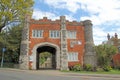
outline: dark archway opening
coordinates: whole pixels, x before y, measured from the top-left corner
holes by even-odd
[[[56,49],[54,47],[48,46],[42,46],[37,48],[36,62],[36,68],[39,69],[56,69]]]

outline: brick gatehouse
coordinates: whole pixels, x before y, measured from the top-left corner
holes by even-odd
[[[40,67],[40,61],[39,57],[42,52],[47,52],[51,53],[52,57],[48,60],[52,60],[47,62],[50,63],[45,65],[50,67],[44,67],[44,68],[48,68],[64,70],[68,70],[69,65],[70,66],[74,66],[76,64],[82,64],[80,65],[86,64],[90,64],[94,66],[96,66],[96,60],[95,58],[96,54],[95,54],[93,46],[94,46],[92,32],[92,24],[90,20],[81,21],[81,22],[74,21],[70,22],[69,20],[66,20],[65,16],[60,16],[60,19],[54,21],[49,19],[46,18],[48,17],[43,17],[43,19],[37,20],[31,19],[30,16],[26,16],[26,17],[22,34],[21,50],[20,57],[20,68],[23,69],[39,69]]]

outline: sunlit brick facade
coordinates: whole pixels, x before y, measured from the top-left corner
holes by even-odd
[[[88,58],[89,53],[85,55],[85,50],[86,52],[90,52],[85,49],[87,47],[84,47],[88,44],[93,44],[92,34],[91,32],[93,32],[89,30],[91,30],[91,27],[88,28],[88,32],[90,32],[91,33],[87,33],[86,36],[88,36],[90,35],[89,39],[86,38],[85,35],[85,26],[92,26],[91,22],[88,20],[79,22],[73,21],[71,22],[65,19],[65,16],[61,16],[60,19],[54,21],[47,18],[48,17],[43,17],[43,19],[38,20],[30,19],[30,17],[26,17],[26,23],[23,32],[23,36],[21,44],[21,53],[20,60],[24,62],[19,65],[21,65],[23,69],[39,69],[39,57],[38,57],[41,52],[45,52],[46,51],[51,53],[54,57],[52,65],[52,68],[64,70],[68,70],[68,67],[73,66],[77,64],[79,64],[83,65],[84,63],[84,57]],[[89,58],[87,62],[86,60],[86,63],[89,62]],[[89,40],[91,40],[90,43],[89,42]],[[92,47],[90,46],[88,45],[88,47]],[[93,54],[95,53],[91,53],[89,54]],[[87,31],[87,28],[86,29]],[[87,43],[86,42],[87,40]],[[26,58],[23,58],[24,57]]]

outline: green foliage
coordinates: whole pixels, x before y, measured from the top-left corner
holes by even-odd
[[[111,71],[112,70],[111,66],[105,65],[103,68],[104,71]]]
[[[110,65],[111,63],[112,57],[115,53],[116,54],[117,49],[115,49],[117,48],[111,45],[99,45],[95,47],[95,48],[97,55],[98,62],[98,66],[103,67],[105,65]]]
[[[7,25],[13,22],[18,21],[22,21],[24,18],[26,13],[27,14],[31,14],[32,12],[32,7],[34,2],[32,1],[34,0],[0,0],[0,31],[1,33],[1,29]]]
[[[14,68],[14,63],[4,63],[3,67],[6,68]]]
[[[1,47],[0,45],[0,50],[2,50],[3,47],[6,47],[5,55],[4,56],[4,60],[8,62],[11,62],[18,63],[20,51],[21,36],[22,28],[21,26],[23,25],[18,25],[20,26],[14,26],[10,28],[7,29],[7,31],[4,31],[0,33],[1,37],[0,35],[0,41]],[[2,51],[0,51],[0,52],[1,56],[2,54],[1,55]]]
[[[85,64],[84,66],[84,70],[87,71],[92,71],[93,69],[92,65],[90,64]]]
[[[74,71],[81,71],[82,70],[82,66],[79,64],[75,64],[77,65],[73,66],[71,70]]]
[[[52,54],[48,52],[44,52],[40,53],[40,59],[39,57],[40,62],[39,60],[40,64],[44,64],[44,63],[47,59],[48,57],[52,57]]]
[[[42,63],[43,65],[46,60],[46,58],[44,57],[42,57],[39,59],[40,61],[41,66],[42,65]]]

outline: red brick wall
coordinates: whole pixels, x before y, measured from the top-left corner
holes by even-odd
[[[120,53],[118,53],[119,54],[115,54],[113,57],[113,60],[114,66],[120,66]]]
[[[67,25],[67,30],[75,30],[77,32],[77,36],[76,39],[67,39],[68,45],[68,52],[78,52],[78,57],[79,61],[75,61],[69,62],[68,63],[69,66],[72,66],[76,64],[80,64],[83,65],[83,61],[84,47],[84,27],[82,26],[77,26]],[[83,42],[82,43],[82,45],[74,45],[74,46],[72,49],[70,46],[70,42],[71,40],[75,40]],[[76,24],[77,24],[77,23],[76,22]]]
[[[29,31],[30,38],[29,36],[30,41],[29,48],[30,46],[29,55],[30,55],[33,53],[31,52],[34,46],[39,43],[48,42],[55,44],[59,46],[60,46],[60,38],[58,39],[53,39],[49,38],[49,30],[60,30],[60,22],[59,20],[55,21],[47,20],[49,19],[43,18],[45,19],[34,21],[36,20],[32,20],[30,21],[37,22],[43,22],[40,24],[30,24],[30,30],[29,28],[30,33]],[[79,25],[78,26],[74,25],[70,25],[69,22],[70,24],[69,20],[66,24],[67,24],[66,26],[67,30],[75,30],[77,33],[77,37],[76,39],[72,39],[73,40],[77,40],[82,42],[82,45],[75,45],[72,49],[70,46],[70,41],[71,39],[67,39],[68,47],[68,52],[78,52],[79,54],[78,59],[80,60],[73,62],[68,62],[69,66],[72,65],[79,64],[77,63],[83,64],[83,60],[84,48],[84,27]],[[39,29],[44,31],[43,38],[32,38],[32,30],[34,29]],[[46,24],[44,24],[44,22],[49,22]],[[78,24],[77,22],[73,24]]]

